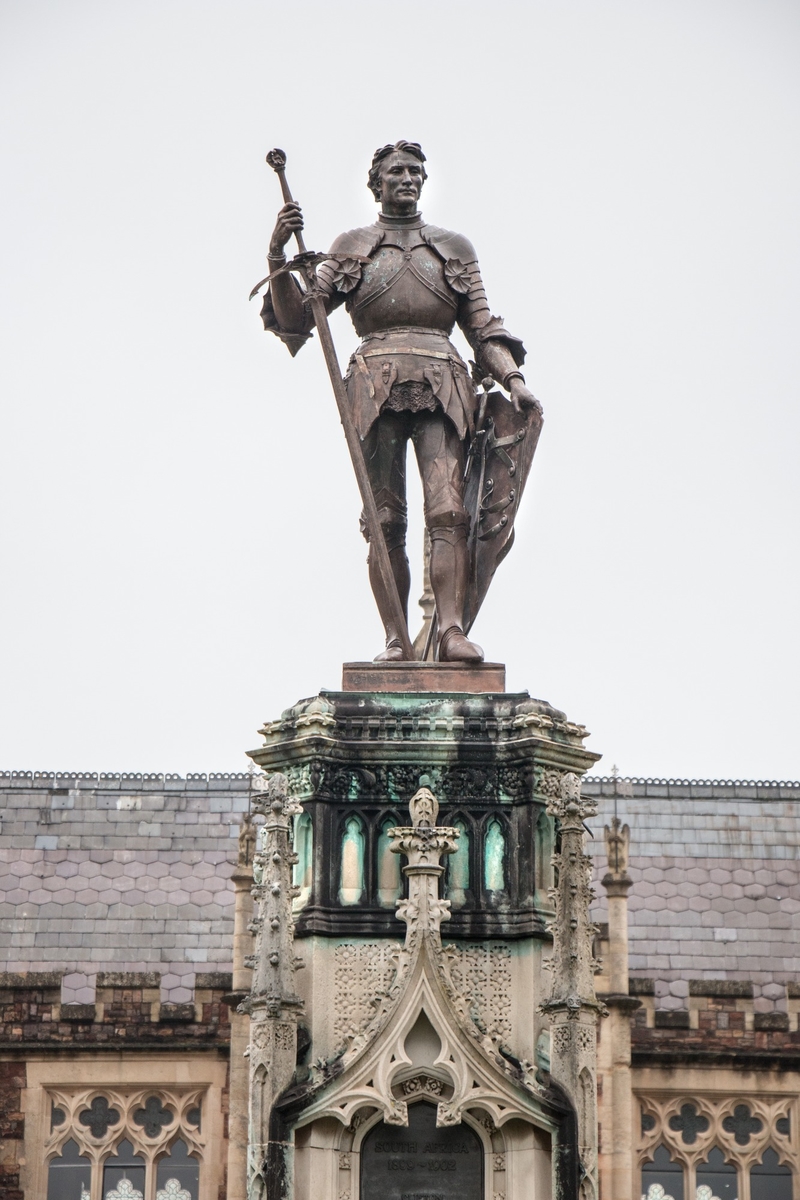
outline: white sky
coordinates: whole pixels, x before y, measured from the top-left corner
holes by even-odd
[[[325,249],[338,232],[375,219],[365,176],[374,147],[402,136],[424,144],[430,177],[421,205],[427,219],[465,233],[477,246],[492,307],[528,345],[527,380],[546,407],[546,421],[512,554],[501,569],[474,632],[490,658],[508,663],[508,686],[549,700],[594,731],[589,745],[627,774],[739,778],[800,778],[797,626],[800,254],[800,6],[793,0],[540,0],[268,3],[243,0],[6,0],[0,3],[0,148],[3,163],[0,527],[0,766],[18,769],[189,771],[243,769],[259,723],[322,687],[338,688],[342,660],[371,658],[382,646],[358,531],[358,496],[316,338],[295,360],[263,331],[248,289],[261,276],[279,188],[263,157],[274,144],[288,151],[290,184],[307,211],[307,244]],[[333,324],[343,362],[356,342],[344,312]],[[410,549],[420,559],[418,523]]]

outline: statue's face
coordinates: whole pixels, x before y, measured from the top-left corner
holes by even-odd
[[[415,206],[420,196],[424,180],[422,163],[413,155],[403,151],[396,151],[387,157],[381,165],[380,176],[382,205],[390,210],[401,210]]]

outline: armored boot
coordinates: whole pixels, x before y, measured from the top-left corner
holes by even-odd
[[[390,613],[390,606],[375,558],[371,551],[368,560],[370,582],[378,610],[384,625],[386,637],[386,649],[377,656],[374,661],[402,661],[404,657],[400,635],[400,631],[396,629]],[[389,556],[402,608],[407,622],[408,602],[410,587],[410,571],[404,543],[389,549]]]
[[[463,631],[463,617],[469,581],[469,555],[467,543],[468,518],[463,514],[447,513],[432,519],[429,531],[431,543],[430,578],[435,599],[439,631],[438,650],[439,661],[477,663],[483,661],[484,653],[480,646],[470,641]]]

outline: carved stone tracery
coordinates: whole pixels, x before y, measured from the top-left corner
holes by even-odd
[[[149,1165],[166,1152],[178,1136],[186,1145],[188,1153],[203,1161],[205,1142],[196,1119],[196,1113],[203,1100],[204,1089],[179,1090],[156,1087],[126,1089],[104,1088],[47,1088],[50,1105],[63,1116],[52,1128],[44,1148],[45,1160],[59,1156],[70,1139],[76,1143],[80,1153],[96,1166],[112,1153],[120,1142],[128,1139],[135,1153]],[[167,1114],[156,1126],[141,1119],[141,1114],[149,1111]]]
[[[383,996],[396,970],[402,944],[384,941],[365,943],[344,943],[337,945],[334,954],[334,976],[335,998],[334,1034],[337,1045],[342,1045],[354,1038],[366,1028],[374,1016],[376,1000]]]
[[[800,1155],[787,1134],[785,1120],[793,1103],[789,1098],[764,1095],[742,1097],[740,1093],[721,1096],[640,1094],[638,1098],[641,1106],[641,1133],[638,1151],[638,1163],[650,1161],[658,1145],[664,1145],[674,1160],[688,1167],[695,1167],[706,1160],[711,1149],[717,1145],[729,1160],[746,1172],[762,1159],[765,1150],[770,1146],[778,1153],[780,1162],[800,1175]]]

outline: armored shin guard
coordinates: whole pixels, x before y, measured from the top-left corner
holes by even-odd
[[[468,640],[463,632],[464,611],[469,583],[469,555],[467,543],[469,520],[464,512],[439,513],[428,521],[431,545],[430,580],[436,603],[439,632],[439,658],[443,661],[479,662],[483,660],[483,652],[480,647]]]

